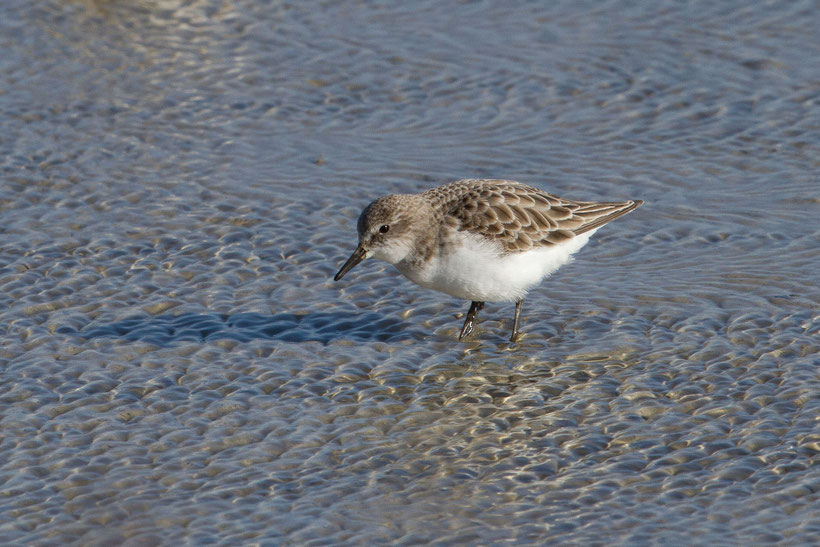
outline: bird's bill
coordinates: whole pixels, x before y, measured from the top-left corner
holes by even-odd
[[[351,256],[344,264],[334,277],[334,281],[338,281],[350,270],[365,259],[367,256],[367,251],[362,246],[358,246]]]

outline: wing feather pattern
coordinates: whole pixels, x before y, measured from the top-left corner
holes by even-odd
[[[574,237],[598,228],[630,212],[642,204],[641,199],[621,202],[597,202],[568,200],[547,193],[537,188],[506,180],[478,179],[465,179],[429,190],[423,194],[446,215],[456,220],[457,229],[464,230],[483,235],[499,242],[506,252],[521,252],[537,247],[559,244]]]

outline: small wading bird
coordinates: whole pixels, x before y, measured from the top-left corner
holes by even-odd
[[[337,281],[364,259],[373,257],[395,265],[402,274],[418,285],[472,301],[459,336],[460,340],[473,331],[478,313],[486,302],[516,302],[511,341],[516,342],[523,300],[529,290],[572,259],[572,255],[585,245],[592,234],[605,224],[636,209],[644,201],[600,202],[567,200],[515,181],[464,179],[417,194],[399,194],[382,197],[369,204],[358,218],[358,246],[333,279]]]

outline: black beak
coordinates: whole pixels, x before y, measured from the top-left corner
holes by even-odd
[[[338,281],[350,270],[366,258],[367,252],[360,244],[334,277],[334,281]]]

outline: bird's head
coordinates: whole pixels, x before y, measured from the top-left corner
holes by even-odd
[[[372,257],[394,264],[402,261],[412,253],[419,231],[425,229],[420,223],[423,216],[419,214],[422,207],[428,206],[418,195],[390,195],[375,200],[364,209],[358,220],[358,229],[359,243],[356,249],[334,277],[337,282],[350,270],[365,259]]]

